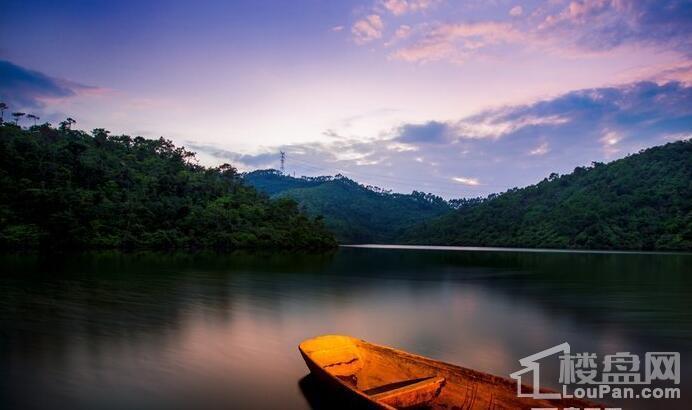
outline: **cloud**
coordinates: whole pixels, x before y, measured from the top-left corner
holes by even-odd
[[[411,30],[411,26],[407,25],[402,25],[395,31],[394,36],[394,38],[399,39],[403,39],[407,37],[410,34]]]
[[[355,42],[360,45],[365,44],[374,40],[381,38],[384,24],[380,16],[376,14],[371,14],[362,19],[358,20],[353,26],[351,30]]]
[[[393,59],[409,62],[419,62],[423,63],[444,60],[449,60],[458,62],[462,62],[466,59],[466,55],[458,51],[453,44],[442,41],[422,41],[402,48],[390,54],[389,57]]]
[[[461,63],[482,50],[497,45],[507,43],[517,43],[522,41],[523,37],[522,33],[516,30],[510,24],[495,22],[481,22],[479,23],[437,24],[420,38],[390,54],[390,58],[411,62],[427,62],[445,60]]]
[[[396,138],[397,142],[408,143],[421,143],[425,144],[434,143],[443,143],[448,141],[450,129],[448,124],[436,121],[432,121],[422,124],[405,124],[398,128]]]
[[[378,138],[364,140],[342,137],[310,143],[271,147],[254,154],[242,154],[211,146],[190,146],[245,169],[278,167],[278,151],[288,152],[287,167],[299,175],[330,175],[341,173],[360,182],[404,192],[422,190],[448,197],[477,196],[535,183],[553,172],[565,173],[594,161],[608,161],[651,146],[692,136],[692,87],[678,82],[659,84],[651,82],[638,82],[616,86],[576,90],[551,98],[523,104],[495,108],[452,121],[431,121],[420,123],[405,123],[391,130],[383,130]]]
[[[342,31],[345,27],[342,25],[339,25],[331,27],[330,31],[334,32],[338,32]]]
[[[396,16],[399,16],[411,12],[416,12],[421,11],[427,9],[435,4],[438,0],[382,0],[381,3],[384,8],[388,11]]]
[[[404,24],[399,26],[389,40],[383,44],[387,47],[390,47],[409,37],[412,32],[412,27],[408,25]]]
[[[539,4],[528,14],[521,5],[516,5],[509,10],[510,19],[503,18],[490,20],[486,17],[474,20],[460,21],[451,20],[418,22],[408,42],[401,42],[398,48],[389,54],[390,58],[409,62],[420,63],[443,61],[462,64],[475,57],[482,56],[502,57],[508,53],[499,51],[497,47],[507,44],[519,50],[530,50],[557,55],[572,57],[590,56],[623,47],[640,48],[647,47],[657,52],[673,51],[683,56],[688,63],[692,53],[692,3],[688,0],[577,0],[568,2],[547,0]],[[470,19],[470,15],[464,14],[464,19]]]
[[[521,16],[523,14],[523,10],[522,6],[518,5],[513,7],[512,7],[509,12],[509,15],[515,17]]]
[[[471,186],[476,186],[480,185],[479,181],[475,178],[461,177],[453,177],[452,180],[461,184]]]
[[[185,145],[188,149],[212,156],[216,159],[220,159],[224,162],[230,162],[242,169],[258,169],[270,167],[277,167],[277,155],[278,151],[274,152],[263,152],[251,154],[240,153],[227,149],[213,145],[203,144],[192,141],[185,141]]]
[[[394,37],[398,39],[401,39],[407,37],[411,30],[411,26],[407,25],[401,25],[395,32]]]
[[[408,2],[405,0],[383,0],[382,3],[385,8],[390,12],[395,15],[400,15],[406,13],[408,10]]]
[[[477,121],[491,117],[494,122],[524,118],[531,116],[542,119],[532,121],[545,122],[544,118],[554,118],[546,123],[564,123],[564,120],[554,120],[558,118],[569,118],[573,121],[576,116],[614,116],[618,115],[640,117],[646,112],[650,118],[638,118],[642,121],[650,122],[654,118],[664,116],[672,116],[683,113],[686,115],[692,108],[689,104],[691,96],[691,88],[678,82],[671,82],[664,84],[658,84],[651,82],[637,82],[617,86],[577,90],[566,93],[551,99],[541,100],[531,104],[507,107],[485,111],[468,118]],[[663,110],[670,110],[667,114]]]
[[[602,136],[599,140],[602,144],[605,155],[609,158],[620,151],[618,145],[624,138],[622,134],[616,131],[605,130]]]
[[[530,113],[514,116],[509,116],[500,110],[498,111],[489,111],[469,117],[456,123],[455,127],[458,131],[459,135],[464,138],[498,138],[510,133],[515,132],[526,127],[557,125],[567,123],[569,119],[560,115],[537,115]]]
[[[548,153],[549,151],[549,146],[547,143],[543,142],[538,146],[530,151],[529,150],[529,155],[538,156],[544,155]]]
[[[398,142],[394,142],[387,144],[387,150],[393,150],[399,152],[414,151],[418,151],[419,149],[420,148],[415,145]]]
[[[684,61],[676,61],[650,65],[646,67],[633,69],[626,71],[620,75],[621,82],[630,82],[642,80],[647,80],[659,83],[676,82],[680,82],[688,85],[692,85],[692,60],[686,60]]]
[[[48,75],[16,65],[8,61],[0,60],[0,100],[9,105],[11,110],[18,109],[35,109],[44,107],[51,100],[74,97],[81,94],[97,92],[102,89],[48,76]]]
[[[540,20],[536,30],[539,35],[552,37],[568,43],[577,48],[593,51],[609,50],[627,44],[662,46],[668,49],[677,49],[689,56],[692,49],[692,26],[689,21],[692,14],[692,3],[685,0],[660,1],[656,0],[575,0],[556,10],[546,7],[539,10],[535,17]]]

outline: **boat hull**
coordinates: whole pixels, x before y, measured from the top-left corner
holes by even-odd
[[[599,407],[599,405],[579,399],[539,400],[516,396],[517,388],[516,381],[426,358],[388,347],[374,344],[346,336],[328,335],[306,340],[298,347],[310,372],[324,385],[335,391],[349,395],[356,408],[383,409],[408,408],[400,405],[393,406],[376,399],[381,396],[366,393],[385,385],[407,380],[442,379],[442,386],[433,397],[427,397],[425,402],[421,401],[417,406],[435,409],[513,409],[587,407]],[[390,401],[390,403],[406,403],[416,405],[413,401]],[[523,386],[522,391],[530,391],[530,386]]]
[[[370,399],[364,395],[354,391],[352,387],[330,374],[324,369],[317,365],[305,354],[301,350],[301,353],[311,374],[320,384],[324,386],[328,393],[338,396],[339,399],[348,401],[341,408],[357,408],[379,410],[385,409],[390,410],[394,407],[381,404]]]

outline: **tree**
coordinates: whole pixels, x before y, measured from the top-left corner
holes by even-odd
[[[96,128],[92,130],[92,134],[94,138],[98,138],[103,139],[107,138],[109,133],[111,132],[103,128]]]
[[[272,199],[243,184],[233,167],[207,168],[194,163],[192,153],[166,139],[151,140],[140,137],[110,136],[104,128],[95,128],[92,135],[75,128],[56,130],[45,123],[38,132],[14,126],[0,126],[0,250],[48,248],[57,249],[203,249],[275,248],[290,249],[313,249],[334,247],[335,242],[322,223],[310,218],[293,205]],[[65,121],[66,126],[73,125],[72,121]]]
[[[365,186],[343,176],[326,176],[310,178],[297,178],[286,175],[277,170],[261,170],[243,175],[244,182],[275,198],[293,198],[312,217],[323,216],[324,223],[342,243],[391,243],[400,231],[413,226],[423,219],[442,215],[450,211],[450,206],[441,198],[434,195],[415,191],[410,194],[401,194],[371,186]]]
[[[14,112],[13,111],[12,116],[15,117],[15,125],[18,125],[18,122],[21,117],[25,115],[25,113],[21,112]]]
[[[34,126],[38,125],[37,124],[37,121],[41,118],[33,114],[28,114],[27,117],[28,118],[33,120],[34,122]]]
[[[0,102],[0,124],[3,124],[4,120],[4,112],[8,107],[4,102]]]
[[[399,242],[432,245],[487,246],[548,248],[659,250],[692,250],[692,175],[692,139],[651,148],[607,164],[595,162],[591,167],[577,167],[573,173],[560,176],[553,174],[537,184],[489,196],[478,205],[461,207],[457,210],[434,220],[425,221],[402,235]]]
[[[61,131],[70,130],[72,125],[77,122],[69,116],[67,119],[59,123],[59,128]]]

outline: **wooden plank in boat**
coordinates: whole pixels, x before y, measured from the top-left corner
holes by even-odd
[[[363,391],[367,395],[373,400],[398,408],[409,408],[421,406],[427,404],[435,399],[440,393],[444,385],[445,381],[444,377],[437,377],[433,376],[429,377],[391,383]]]

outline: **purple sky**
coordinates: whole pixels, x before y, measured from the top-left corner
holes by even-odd
[[[553,172],[565,173],[580,165],[618,158],[646,147],[692,136],[692,1],[602,0],[564,1],[399,0],[341,1],[313,0],[277,1],[9,1],[0,6],[0,98],[14,110],[32,112],[55,124],[68,115],[77,119],[79,128],[105,127],[113,132],[154,137],[165,136],[198,152],[200,160],[209,166],[228,161],[243,170],[278,166],[278,150],[288,152],[287,170],[298,175],[344,174],[364,183],[404,192],[423,190],[449,197],[476,196],[534,183]]]

